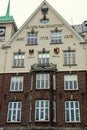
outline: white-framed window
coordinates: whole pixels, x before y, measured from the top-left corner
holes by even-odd
[[[64,75],[64,90],[78,90],[78,80],[77,75]]]
[[[49,64],[49,52],[43,52],[45,53],[40,52],[42,53],[38,53],[38,58],[39,64],[40,64],[44,65]]]
[[[21,122],[21,112],[22,106],[22,102],[9,102],[8,106],[8,110],[7,121],[10,122]]]
[[[56,76],[57,75],[53,74],[53,89],[56,90]]]
[[[51,43],[57,43],[55,44],[60,43],[62,42],[62,32],[60,31],[52,31],[51,34]]]
[[[56,101],[53,101],[53,122],[56,122]]]
[[[49,100],[36,100],[35,105],[35,121],[49,121]]]
[[[76,60],[75,51],[64,51],[64,65],[71,65],[76,64]]]
[[[24,60],[25,54],[23,53],[14,53],[14,59],[13,66],[16,67],[23,67],[24,65]]]
[[[37,44],[38,40],[38,33],[36,32],[28,32],[27,35],[27,44],[32,45],[33,44]]]
[[[23,81],[24,77],[22,76],[12,76],[11,79],[10,87],[10,91],[23,91]]]
[[[65,121],[68,122],[73,122],[71,123],[76,122],[80,122],[80,112],[79,101],[66,101],[65,104]]]
[[[44,73],[42,74],[38,73],[37,75],[36,73],[36,89],[49,89],[50,85],[50,80],[49,82],[50,78],[49,80],[49,74],[48,73]]]

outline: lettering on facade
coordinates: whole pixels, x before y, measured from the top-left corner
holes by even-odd
[[[24,41],[26,39],[24,38],[17,38],[16,41]]]
[[[49,40],[49,37],[45,36],[41,37],[40,36],[40,40]]]
[[[64,38],[65,39],[73,38],[73,35],[65,35]]]
[[[35,29],[38,29],[49,28],[62,27],[65,25],[63,24],[51,24],[47,25],[38,25],[28,26],[24,29],[33,29],[31,28]]]

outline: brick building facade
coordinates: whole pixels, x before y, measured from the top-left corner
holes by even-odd
[[[31,17],[27,19],[23,26],[18,30],[13,17],[9,15],[10,1],[9,1],[6,16],[0,16],[0,60],[1,58],[0,67],[0,129],[42,129],[71,130],[75,129],[82,130],[86,130],[87,128],[87,67],[87,62],[86,57],[87,55],[86,34],[84,39],[82,32],[80,35],[75,25],[73,28],[51,7],[48,2],[44,1],[41,4],[37,9],[32,15]]]

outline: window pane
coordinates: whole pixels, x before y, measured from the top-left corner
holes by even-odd
[[[74,110],[71,110],[71,121],[74,121]]]
[[[39,109],[37,109],[36,112],[36,120],[39,120]]]
[[[74,82],[70,81],[70,89],[73,89],[73,83]]]
[[[36,107],[39,107],[39,101],[36,102]]]
[[[20,113],[20,110],[18,110],[17,115],[17,121],[20,121],[20,115],[21,117]]]
[[[74,81],[74,89],[77,89],[77,81]]]
[[[69,102],[66,102],[66,108],[69,108]]]
[[[40,117],[41,115],[40,119],[44,119],[44,110],[42,108],[41,110]]]
[[[68,81],[65,81],[65,89],[68,89]]]
[[[46,109],[45,120],[48,120],[48,109]]]
[[[76,113],[76,121],[79,121],[79,110],[77,108]]]
[[[70,121],[69,116],[69,110],[66,110],[66,121]]]
[[[11,118],[12,112],[13,111],[9,110],[8,119],[8,121],[11,121]]]
[[[75,108],[79,108],[79,106],[78,102],[75,102]]]
[[[74,106],[73,102],[70,102],[70,107],[73,108],[74,108]]]

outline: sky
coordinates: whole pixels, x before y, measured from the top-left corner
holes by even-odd
[[[87,20],[87,0],[46,0],[63,18],[70,24],[73,25],[77,24],[81,24],[85,21]],[[10,0],[10,15],[12,15],[13,16],[18,27],[18,28],[22,26],[22,25],[31,15],[38,7],[43,1],[44,0]],[[6,14],[7,4],[8,4],[8,0],[0,0],[0,16],[4,16]]]

